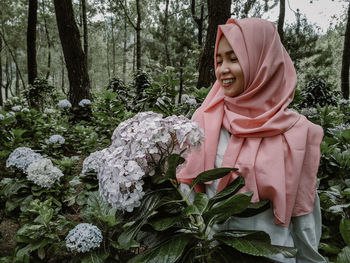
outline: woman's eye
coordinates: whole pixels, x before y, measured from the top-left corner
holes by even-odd
[[[217,64],[220,65],[222,64],[222,61],[217,61]]]
[[[232,59],[231,57],[231,62],[237,62],[239,60],[235,57],[233,57]]]

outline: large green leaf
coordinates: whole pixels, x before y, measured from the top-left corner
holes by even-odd
[[[229,172],[239,170],[236,168],[213,168],[215,169],[208,170],[201,173],[196,177],[190,186],[192,188],[193,188],[195,184],[203,183],[209,181],[215,180],[223,177],[229,173]]]
[[[168,169],[166,173],[166,177],[172,179],[176,179],[176,170],[177,166],[183,163],[184,163],[185,159],[183,158],[178,154],[171,154],[168,158]]]
[[[267,201],[262,201],[254,203],[250,203],[247,208],[247,209],[240,213],[235,215],[235,216],[240,217],[248,217],[253,216],[262,212],[270,208],[270,201],[266,200]]]
[[[154,210],[158,203],[160,202],[161,196],[158,192],[153,194],[149,194],[143,201],[140,208],[140,209],[137,210],[138,217],[137,215],[135,222],[129,226],[126,230],[127,231],[122,232],[118,239],[119,244],[125,249],[129,249],[134,242],[134,239],[137,234],[140,230],[143,225],[145,225],[149,217],[154,214]]]
[[[195,198],[193,204],[198,210],[201,215],[206,209],[209,201],[208,196],[204,193],[197,193],[195,196]]]
[[[167,229],[173,226],[182,219],[180,218],[182,217],[178,217],[174,216],[176,217],[169,217],[163,218],[149,222],[150,226],[151,224],[153,228],[158,231],[162,231]]]
[[[349,247],[350,245],[350,219],[344,218],[343,217],[340,223],[340,227],[339,225],[340,232],[345,242]]]
[[[108,253],[104,253],[92,252],[93,253],[88,253],[81,259],[81,263],[103,263],[107,259],[109,255]]]
[[[248,193],[237,194],[232,196],[226,200],[224,200],[219,202],[213,207],[205,213],[203,215],[207,223],[211,221],[211,223],[222,222],[229,218],[229,217],[240,213],[246,209],[249,205],[251,199],[253,195],[253,192],[246,192]]]
[[[348,246],[347,246],[342,249],[342,250],[339,254],[337,258],[337,259],[336,263],[349,263],[350,261],[350,247]]]
[[[245,184],[244,179],[242,176],[240,176],[237,178],[220,192],[211,198],[209,202],[209,206],[211,206],[215,203],[222,200],[227,198],[232,195],[238,192],[238,190],[242,188]]]
[[[133,258],[128,261],[128,263],[172,263],[177,261],[181,256],[186,246],[191,240],[190,236],[183,235],[179,235],[170,239],[166,242],[156,247],[149,249]]]
[[[232,231],[225,231],[217,233],[214,238],[230,246],[243,253],[255,256],[267,256],[272,255],[281,254],[288,258],[295,257],[296,253],[296,249],[295,248],[279,246],[271,245],[270,238],[268,234],[262,231]]]

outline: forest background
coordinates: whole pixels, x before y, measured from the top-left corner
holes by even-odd
[[[117,233],[111,231],[111,226],[120,226],[100,209],[106,204],[91,201],[98,188],[97,176],[84,176],[83,161],[89,154],[108,146],[113,131],[118,124],[139,112],[150,110],[161,113],[165,116],[182,114],[189,118],[204,99],[215,79],[213,68],[213,51],[217,25],[225,23],[228,18],[262,17],[273,8],[279,7],[279,15],[275,23],[282,41],[294,63],[298,78],[297,89],[292,107],[323,127],[326,135],[321,147],[322,155],[319,173],[319,191],[324,222],[320,250],[330,262],[347,262],[350,258],[350,128],[349,77],[350,53],[350,2],[324,33],[315,25],[310,23],[299,10],[295,10],[295,23],[286,24],[284,19],[288,1],[282,0],[183,0],[179,1],[165,0],[53,0],[0,0],[0,172],[0,204],[1,208],[0,241],[0,260],[19,262],[63,262],[75,257],[66,251],[63,244],[67,231],[80,222],[99,223],[105,239],[115,241],[103,244],[105,249],[75,258],[87,263],[93,255],[100,260],[116,260],[126,254],[120,250],[128,248],[128,256],[140,253],[145,247],[141,245],[142,250],[130,250],[131,244],[123,246],[114,240]],[[57,186],[56,191],[39,189],[24,177],[26,172],[8,167],[6,161],[14,150],[23,146],[31,148],[52,160],[65,176]],[[59,135],[63,138],[52,143],[52,135]],[[39,230],[35,238],[29,238],[34,228]],[[100,211],[100,215],[89,213],[94,210]],[[33,223],[34,218],[46,217]],[[133,233],[129,240],[137,239]],[[316,7],[319,1],[311,1]],[[173,220],[169,227],[175,227]]]

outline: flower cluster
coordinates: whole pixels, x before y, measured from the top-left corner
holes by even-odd
[[[21,105],[18,105],[11,107],[11,110],[15,112],[19,111],[23,108],[22,107]]]
[[[102,242],[103,237],[101,231],[95,226],[91,224],[85,223],[80,223],[74,228],[70,231],[66,237],[66,246],[70,251],[74,251],[82,253],[90,251],[92,249],[99,247],[101,242]]]
[[[6,162],[6,167],[14,166],[20,169],[24,172],[31,163],[38,160],[43,159],[43,157],[39,154],[35,152],[31,149],[26,147],[18,147],[11,153]]]
[[[80,101],[78,105],[82,107],[83,107],[91,105],[91,101],[88,99],[84,99]]]
[[[59,169],[52,164],[51,160],[47,159],[48,158],[43,158],[31,163],[26,170],[27,175],[27,179],[31,181],[37,185],[48,188],[50,187],[63,176],[63,174],[60,169]]]
[[[186,94],[185,93],[182,97],[182,102],[188,104],[192,106],[197,106],[197,102],[195,98],[190,96]]]
[[[98,177],[99,181],[99,191],[106,201],[119,209],[131,211],[136,207],[140,205],[140,201],[144,194],[142,186],[144,176],[153,175],[154,169],[160,161],[166,166],[166,159],[170,154],[175,153],[179,154],[186,149],[187,154],[190,150],[198,148],[204,138],[203,132],[197,124],[182,116],[171,116],[163,119],[162,115],[151,112],[144,112],[136,115],[132,118],[120,123],[113,133],[111,146],[105,150],[102,159],[102,165],[99,171]]]
[[[317,114],[317,109],[312,107],[308,108],[304,108],[301,110],[301,114],[306,116],[307,117],[311,117]]]
[[[72,104],[66,99],[62,99],[64,100],[60,100],[58,103],[58,107],[62,109],[65,108],[71,108],[72,106]]]
[[[56,111],[53,109],[49,108],[45,108],[44,111],[45,114],[54,114]]]
[[[103,158],[104,151],[102,150],[103,151],[98,151],[91,153],[88,157],[84,159],[83,164],[83,166],[81,174],[84,175],[89,172],[95,172],[97,173],[102,163],[101,160],[102,156]]]
[[[15,116],[15,112],[11,111],[7,113],[6,114],[6,118],[10,118],[14,116]]]
[[[0,114],[0,120],[4,120],[4,118],[5,118],[3,114]]]
[[[60,135],[53,135],[48,139],[49,143],[54,144],[63,144],[65,143],[65,139]]]
[[[27,113],[31,111],[26,107],[25,107],[23,108],[22,108],[21,112]]]

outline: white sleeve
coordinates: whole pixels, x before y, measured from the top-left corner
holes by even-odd
[[[318,251],[318,246],[321,236],[321,229],[322,225],[321,218],[320,202],[317,193],[316,194],[315,203],[313,212],[309,214],[301,216],[292,217],[291,221],[292,229],[291,233],[293,238],[294,244],[298,251],[296,258],[296,263],[325,263],[327,262],[324,258]]]

